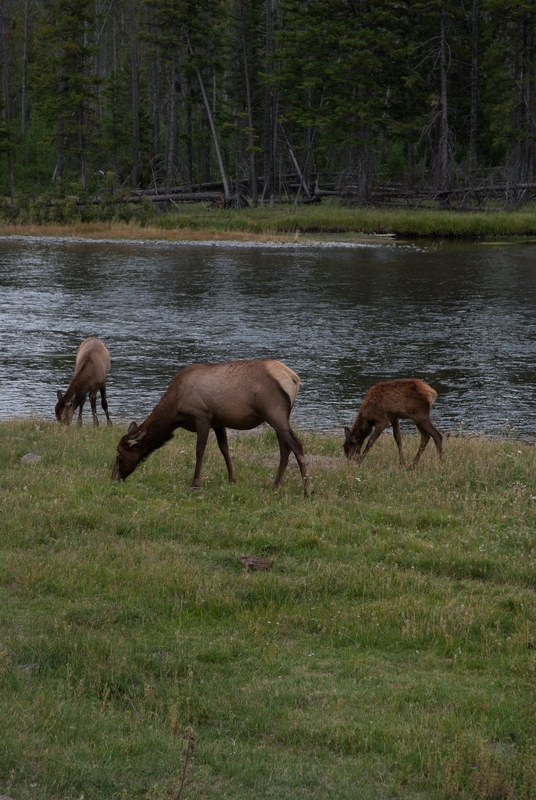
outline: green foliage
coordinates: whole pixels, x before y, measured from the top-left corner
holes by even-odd
[[[386,86],[390,84],[393,92],[399,79],[398,63],[405,47],[400,42],[397,19],[390,1],[371,5],[363,3],[354,4],[323,0],[305,4],[296,0],[282,0],[280,6],[283,22],[279,35],[279,49],[275,57],[280,64],[275,80],[285,104],[284,117],[297,122],[301,129],[314,128],[320,138],[319,150],[334,142],[348,146],[363,143],[366,130],[380,127],[384,112]]]
[[[438,175],[438,153],[447,138],[452,182],[468,183],[469,141],[476,136],[479,176],[489,183],[534,180],[536,167],[536,75],[534,10],[523,1],[484,0],[474,21],[475,4],[446,3],[435,0],[366,3],[335,0],[281,0],[275,4],[269,31],[264,0],[116,0],[108,6],[88,0],[29,0],[29,39],[25,42],[25,3],[5,3],[6,32],[0,60],[4,91],[0,93],[0,190],[7,195],[10,186],[6,151],[12,151],[16,192],[48,192],[53,176],[61,183],[81,182],[84,195],[101,191],[101,176],[111,170],[121,191],[129,186],[133,169],[133,35],[136,45],[139,94],[138,174],[140,186],[211,181],[218,177],[213,140],[199,83],[200,77],[207,93],[227,176],[250,179],[250,152],[257,154],[257,172],[267,172],[274,133],[279,195],[288,193],[288,173],[295,173],[290,147],[308,178],[320,172],[343,185],[350,179],[359,186],[359,202],[367,203],[377,179],[433,185]],[[478,110],[476,124],[471,111],[474,44],[478,53]],[[21,136],[24,52],[28,57],[25,138]],[[278,120],[268,121],[265,93],[275,91]],[[448,64],[441,66],[439,33],[444,29]],[[441,131],[445,96],[449,132]],[[478,38],[473,40],[473,24],[478,23]],[[407,153],[414,154],[414,164],[409,165]]]

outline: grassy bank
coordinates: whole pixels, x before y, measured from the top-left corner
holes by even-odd
[[[167,213],[154,213],[146,208],[130,210],[130,219],[122,220],[120,213],[115,221],[86,220],[82,222],[73,219],[69,225],[37,225],[21,216],[21,224],[0,224],[0,234],[27,233],[53,235],[79,235],[92,237],[193,239],[198,238],[293,240],[328,235],[332,237],[383,235],[392,234],[400,238],[462,238],[493,239],[500,237],[536,237],[536,211],[530,207],[514,212],[499,212],[489,213],[399,209],[353,208],[334,202],[326,202],[319,205],[298,207],[294,212],[291,206],[264,207],[255,209],[227,210],[206,207],[202,205],[185,205]]]
[[[536,677],[536,448],[519,443],[449,438],[443,467],[430,447],[416,472],[397,468],[393,438],[382,437],[360,471],[344,461],[339,437],[304,435],[315,492],[308,501],[302,497],[298,470],[293,463],[277,496],[270,488],[277,467],[277,445],[273,432],[232,437],[238,482],[230,487],[213,437],[206,457],[203,489],[194,493],[187,488],[193,472],[194,436],[181,431],[121,485],[109,479],[120,429],[66,428],[33,420],[0,424],[1,557],[0,562],[0,792],[19,800],[99,798],[306,798],[532,798],[536,796],[536,739],[534,720]],[[271,571],[247,573],[240,564],[240,554],[266,556],[274,563]],[[42,456],[40,463],[20,463],[28,451]],[[416,438],[405,438],[406,449],[417,448]]]

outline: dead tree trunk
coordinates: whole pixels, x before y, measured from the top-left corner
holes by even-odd
[[[224,190],[224,196],[225,204],[229,202],[231,197],[218,138],[213,116],[205,88],[200,71],[197,66],[194,67],[198,80],[211,132],[223,186]],[[188,45],[191,55],[194,56],[193,51],[188,36],[187,38]]]

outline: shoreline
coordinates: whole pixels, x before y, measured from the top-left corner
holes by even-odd
[[[55,225],[51,228],[45,227],[27,226],[27,232],[17,226],[0,227],[0,241],[63,244],[87,243],[123,245],[190,246],[254,248],[329,248],[356,248],[370,246],[391,245],[400,243],[395,234],[356,234],[343,239],[329,238],[315,238],[312,234],[274,235],[249,233],[245,234],[234,232],[225,234],[208,231],[198,232],[177,230],[169,231],[152,228],[146,230],[139,228],[129,231],[123,228],[114,235],[114,230],[102,230],[90,229],[78,232],[77,227],[60,233]]]
[[[303,249],[318,248],[325,249],[340,248],[347,249],[367,247],[375,247],[395,243],[394,239],[382,239],[371,236],[369,240],[357,240],[340,241],[332,240],[324,241],[308,239],[303,241],[256,240],[218,239],[213,238],[201,239],[187,239],[149,238],[145,239],[135,238],[114,238],[46,235],[22,235],[0,235],[0,241],[44,243],[55,244],[82,244],[89,243],[114,245],[163,246],[218,247],[241,248]]]
[[[439,242],[479,243],[536,243],[536,209],[529,207],[522,210],[485,212],[408,208],[356,207],[338,203],[325,203],[319,207],[299,206],[295,209],[286,206],[247,208],[232,211],[210,208],[200,205],[178,207],[167,211],[131,209],[122,217],[110,215],[106,217],[70,215],[68,207],[60,221],[50,218],[46,205],[32,210],[22,208],[14,210],[14,217],[0,219],[0,236],[35,236],[64,239],[81,238],[90,240],[192,242],[263,244],[319,246],[400,243],[430,243],[435,245]]]

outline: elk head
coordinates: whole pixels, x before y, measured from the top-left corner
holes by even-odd
[[[72,420],[75,408],[75,396],[72,396],[70,400],[66,401],[62,392],[58,389],[57,394],[58,401],[55,407],[55,414],[58,422],[69,426]]]
[[[347,426],[344,430],[345,436],[345,440],[343,446],[344,451],[349,461],[353,459],[356,455],[359,456],[361,449],[366,438],[369,434],[374,426],[373,423],[366,420],[358,420],[350,430]]]
[[[147,432],[145,429],[140,429],[136,422],[132,422],[129,427],[126,435],[122,437],[117,446],[117,450],[116,459],[112,473],[112,479],[119,481],[125,480],[135,469],[145,454],[142,448],[142,442]]]

